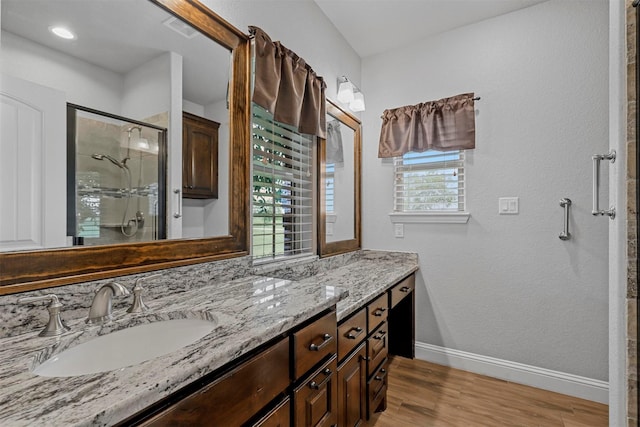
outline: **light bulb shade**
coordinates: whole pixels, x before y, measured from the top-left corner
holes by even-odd
[[[362,92],[357,92],[355,93],[354,94],[354,99],[349,103],[349,107],[352,111],[357,112],[365,111],[365,105],[364,96]]]
[[[349,103],[353,101],[354,97],[354,86],[350,81],[346,80],[347,81],[340,82],[338,90],[337,98],[339,102],[345,103]]]

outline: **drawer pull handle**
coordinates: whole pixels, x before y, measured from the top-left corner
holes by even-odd
[[[318,390],[326,384],[331,378],[332,372],[331,370],[327,368],[323,372],[326,376],[324,380],[323,380],[319,383],[314,382],[316,381],[312,381],[308,384],[311,389]]]
[[[354,327],[346,334],[346,338],[351,339],[355,339],[364,332],[362,327]],[[352,333],[352,331],[354,331],[357,333]]]
[[[321,344],[317,345],[312,343],[309,347],[310,352],[311,351],[319,351],[323,349],[325,347],[333,340],[333,336],[329,334],[324,334],[323,337],[323,341]]]
[[[379,334],[373,336],[374,339],[379,340],[383,339],[386,333],[386,331],[379,331]]]
[[[410,288],[406,286],[405,286],[401,288],[400,287],[400,291],[406,293],[410,291]]]
[[[384,379],[386,376],[386,371],[385,369],[381,369],[380,372],[383,375],[376,375],[374,378],[375,380],[380,381],[384,380]]]
[[[381,317],[386,310],[385,308],[377,308],[373,314],[373,315],[377,317]]]

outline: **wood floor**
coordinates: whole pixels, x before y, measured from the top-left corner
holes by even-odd
[[[479,375],[418,360],[394,357],[389,366],[387,408],[385,412],[374,416],[367,425],[371,427],[440,426],[527,426],[591,427],[608,425],[608,409],[606,405]]]

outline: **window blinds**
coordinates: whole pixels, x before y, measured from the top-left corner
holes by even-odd
[[[464,150],[444,152],[431,150],[419,153],[411,152],[394,159],[394,208],[394,212],[465,211],[465,191]]]
[[[252,209],[253,259],[265,259],[304,254],[313,252],[313,200],[313,164],[314,158],[313,145],[313,136],[298,133],[293,127],[275,121],[272,115],[260,106],[253,104],[252,134],[253,148],[252,168],[253,172]]]

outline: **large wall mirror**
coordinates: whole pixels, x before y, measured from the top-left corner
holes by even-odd
[[[319,246],[318,253],[322,256],[329,256],[356,250],[361,248],[360,228],[361,150],[361,123],[357,118],[347,112],[331,101],[327,99],[327,138],[320,141],[319,167],[321,178],[319,182],[319,234],[318,238]]]
[[[65,0],[1,0],[2,33],[0,54],[2,131],[0,142],[0,294],[10,293],[248,254],[248,146],[249,38],[195,0],[124,0],[112,2]],[[52,34],[58,25],[74,32],[65,39]]]

